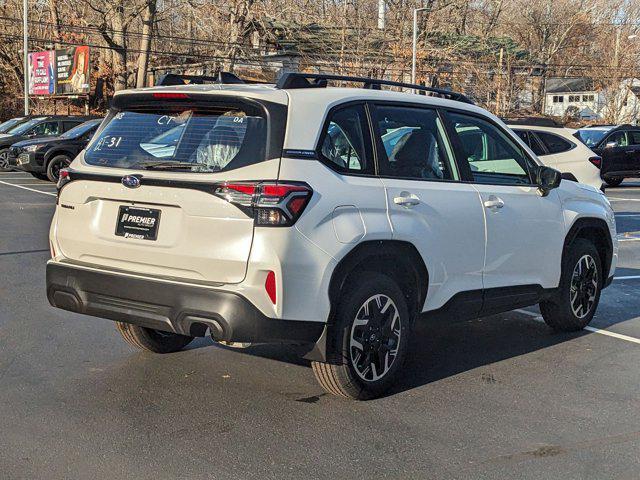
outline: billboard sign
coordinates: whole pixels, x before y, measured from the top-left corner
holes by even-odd
[[[55,80],[54,63],[55,56],[53,51],[44,51],[40,52],[33,52],[28,54],[29,95],[49,95],[54,93]]]
[[[88,94],[90,90],[89,75],[90,70],[89,65],[89,46],[76,46],[57,50],[55,52],[56,72],[57,76],[56,85],[56,93],[60,95],[71,95]]]

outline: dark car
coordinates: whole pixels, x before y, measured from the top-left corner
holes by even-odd
[[[12,144],[29,139],[41,138],[58,136],[74,127],[96,117],[55,115],[53,116],[42,116],[34,117],[9,129],[6,133],[0,134],[0,171],[7,171],[11,170],[9,163],[9,151]]]
[[[5,133],[14,128],[20,124],[25,122],[32,118],[32,116],[20,116],[22,117],[17,117],[9,119],[1,123],[0,124],[0,134]]]
[[[53,182],[57,182],[60,169],[67,167],[79,152],[83,150],[101,123],[102,119],[95,119],[83,123],[75,127],[58,137],[33,139],[18,142],[12,145],[10,152],[10,166],[30,173],[37,178],[48,179]]]
[[[629,125],[599,125],[579,129],[574,135],[589,147],[602,158],[601,175],[604,181],[610,186],[614,187],[620,185],[625,178],[640,178],[640,127]]]

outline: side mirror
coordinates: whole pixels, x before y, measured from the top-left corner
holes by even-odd
[[[562,179],[562,175],[559,171],[547,166],[539,166],[536,176],[536,182],[539,187],[542,196],[546,196],[552,190],[559,187]]]
[[[604,148],[607,149],[614,148],[618,146],[619,145],[615,142],[607,142]]]

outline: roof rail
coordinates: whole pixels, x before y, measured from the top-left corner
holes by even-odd
[[[329,80],[363,83],[363,88],[379,90],[381,86],[392,86],[412,89],[430,93],[434,96],[462,102],[470,104],[475,104],[468,97],[461,93],[451,91],[432,87],[428,87],[420,85],[373,78],[337,75],[333,74],[318,74],[310,73],[290,72],[283,75],[276,84],[276,89],[326,88]]]
[[[504,117],[500,118],[508,125],[531,126],[560,128],[564,128],[564,125],[551,118],[546,117],[524,116],[518,117]]]
[[[191,75],[169,73],[161,76],[156,83],[156,86],[161,86],[197,84],[241,84],[248,83],[232,73],[223,71],[219,71],[215,76]]]

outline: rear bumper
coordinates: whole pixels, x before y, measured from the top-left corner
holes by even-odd
[[[240,294],[208,288],[127,276],[116,273],[88,269],[51,261],[47,265],[46,275],[47,297],[52,306],[74,312],[138,325],[159,330],[194,336],[204,336],[208,327],[214,339],[235,342],[278,343],[294,343],[315,344],[322,334],[325,324],[319,322],[273,319],[264,315],[250,302]]]

